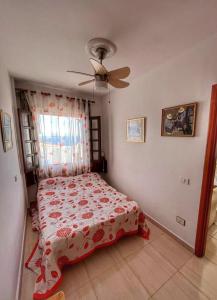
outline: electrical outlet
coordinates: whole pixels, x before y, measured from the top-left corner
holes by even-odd
[[[185,226],[186,222],[187,221],[179,216],[176,216],[176,222],[183,226]]]
[[[190,178],[187,178],[181,177],[181,183],[186,185],[190,185]]]

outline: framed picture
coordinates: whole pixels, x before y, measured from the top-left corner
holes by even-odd
[[[13,145],[12,140],[12,134],[11,123],[11,119],[10,115],[6,113],[1,110],[0,112],[0,116],[1,130],[2,136],[3,148],[5,152],[6,152],[11,149],[12,149]]]
[[[197,103],[195,102],[196,103],[185,104],[173,107],[162,109],[161,133],[161,136],[188,137],[192,137],[195,136],[196,117],[197,109]]]
[[[145,141],[145,118],[143,117],[139,117],[141,118],[137,118],[129,119],[127,121],[127,141],[130,142],[139,142],[141,143]]]

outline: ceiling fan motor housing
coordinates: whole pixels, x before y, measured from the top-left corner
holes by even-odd
[[[110,71],[109,72],[103,64],[102,65],[102,60],[108,57],[110,57],[116,52],[117,48],[112,42],[106,39],[100,38],[94,38],[89,41],[86,46],[86,50],[89,55],[93,56],[95,58],[89,58],[89,60],[94,70],[94,74],[90,74],[82,72],[74,71],[67,71],[78,74],[81,74],[92,77],[94,79],[89,80],[79,83],[79,86],[81,86],[95,82],[95,86],[98,91],[106,91],[108,88],[108,84],[116,88],[124,88],[130,85],[128,82],[121,80],[129,76],[130,72],[130,67],[124,67]]]

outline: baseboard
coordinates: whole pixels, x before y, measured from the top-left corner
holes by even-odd
[[[27,211],[26,209],[25,216],[23,232],[22,241],[21,250],[21,254],[19,267],[18,276],[17,286],[16,293],[16,298],[14,299],[19,300],[20,298],[21,287],[22,281],[23,268],[24,258],[24,254],[25,238],[26,234],[27,220]]]
[[[157,221],[150,216],[146,214],[146,218],[151,222],[158,227],[163,231],[169,235],[182,245],[186,248],[193,253],[195,252],[194,248],[179,237],[172,232],[167,228],[162,225]]]

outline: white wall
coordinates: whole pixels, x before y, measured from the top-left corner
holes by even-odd
[[[140,78],[132,82],[129,88],[122,90],[117,90],[111,93],[111,104],[105,99],[103,106],[104,130],[103,139],[104,147],[108,160],[108,178],[113,185],[140,203],[146,213],[194,248],[200,192],[208,123],[209,104],[212,84],[217,83],[217,38],[216,36],[191,50],[159,67]],[[161,137],[161,109],[172,106],[195,101],[199,102],[196,131],[196,138]],[[126,143],[126,119],[144,115],[147,119],[146,140],[144,144]],[[177,214],[187,220],[185,228],[176,223]],[[180,181],[180,177],[187,177],[191,179],[191,186],[183,185]]]
[[[0,299],[8,300],[12,300],[16,299],[16,292],[18,279],[18,275],[21,255],[21,250],[24,226],[25,214],[26,210],[25,205],[24,188],[19,165],[14,126],[13,111],[13,98],[10,78],[6,69],[1,63],[0,65],[0,109],[10,114],[12,118],[13,144],[13,149],[7,152],[8,153],[3,152],[2,141],[0,137],[0,240],[0,264],[1,268],[0,277]],[[15,182],[15,176],[17,176],[17,182]]]

